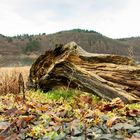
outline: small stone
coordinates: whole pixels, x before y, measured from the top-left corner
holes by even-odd
[[[104,134],[99,137],[94,140],[112,140],[113,136],[112,134]]]
[[[74,129],[73,130],[73,136],[80,136],[82,133],[82,131],[77,128],[76,128]]]
[[[26,140],[32,140],[32,138],[26,138]]]
[[[89,132],[91,133],[89,133],[86,135],[88,139],[94,139],[94,137],[95,137],[93,133]]]
[[[3,130],[7,128],[10,124],[9,122],[0,122],[0,130]]]
[[[140,126],[140,118],[137,118],[136,121],[136,125],[139,126]]]
[[[114,139],[120,140],[124,140],[124,137],[121,135],[115,135],[115,138]]]
[[[56,136],[58,137],[53,140],[64,140],[65,139],[65,135],[58,135],[60,136]]]
[[[100,118],[104,121],[102,122],[106,122],[108,120],[108,116],[106,115],[101,115]]]
[[[102,134],[103,133],[101,129],[96,129],[98,130],[94,132],[97,134]]]
[[[94,130],[87,128],[89,129],[86,129],[87,134],[88,133],[92,133],[93,131]]]
[[[133,136],[137,138],[140,138],[140,133],[134,133]]]
[[[26,136],[24,133],[21,133],[17,136],[22,140],[24,140]]]
[[[50,140],[52,139],[48,136],[45,136],[41,139],[44,140]]]
[[[85,136],[84,135],[82,136],[76,137],[72,136],[71,139],[72,140],[85,140]]]

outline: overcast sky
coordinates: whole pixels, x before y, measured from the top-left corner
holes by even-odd
[[[102,33],[102,34],[112,38],[118,38],[136,36],[140,36],[140,0],[0,0],[0,34],[11,36],[19,34],[23,34],[28,33],[28,34],[49,33],[53,33],[58,31],[71,29],[78,28],[93,30]]]

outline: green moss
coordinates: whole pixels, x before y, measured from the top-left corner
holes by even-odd
[[[126,106],[130,109],[136,109],[140,110],[140,104],[135,103],[133,104],[129,104]]]
[[[29,91],[28,94],[30,94],[30,98],[38,99],[38,101],[43,102],[45,102],[49,100],[58,100],[63,99],[67,100],[70,99],[76,94],[74,90],[53,90],[46,93],[43,92],[39,90],[35,91]]]
[[[49,99],[53,99],[57,100],[61,98],[66,99],[68,99],[74,96],[75,92],[76,91],[70,90],[54,90],[49,92],[48,91],[47,95]]]

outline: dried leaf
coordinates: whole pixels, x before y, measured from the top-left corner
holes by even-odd
[[[57,116],[54,114],[49,114],[50,117],[53,122],[61,122],[61,119]]]
[[[67,110],[66,109],[62,109],[57,112],[57,116],[61,117],[65,117],[67,113]]]
[[[20,130],[23,126],[23,121],[24,120],[21,119],[17,120],[16,125]]]
[[[114,117],[113,117],[108,120],[106,124],[108,127],[112,127],[113,123],[114,125],[115,123],[120,117],[116,117],[118,116]]]
[[[120,98],[115,98],[117,99],[113,99],[112,102],[108,103],[109,104],[102,105],[100,109],[102,110],[100,111],[112,111],[114,109],[118,108],[119,109],[124,107],[124,104]]]
[[[126,116],[134,117],[140,115],[140,111],[135,109],[131,110],[127,110],[126,112]]]
[[[137,138],[133,136],[131,138],[127,138],[124,140],[140,140],[140,138]]]
[[[61,124],[59,123],[57,123],[52,121],[48,124],[51,126],[57,126]]]
[[[0,140],[5,140],[5,137],[1,136],[0,135]]]
[[[28,122],[32,121],[35,117],[36,116],[31,115],[29,116],[24,116],[22,119],[28,123]]]
[[[21,115],[23,115],[27,113],[27,110],[23,109],[19,109],[21,110],[17,110],[16,113],[16,114]]]
[[[11,115],[15,113],[18,109],[16,107],[14,108],[9,109],[4,113],[7,115]]]
[[[84,95],[86,96],[81,95],[83,96],[80,96],[80,101],[82,102],[91,104],[92,102],[92,97],[88,96]]]
[[[11,124],[9,122],[0,122],[0,131],[5,129]]]
[[[6,140],[19,140],[18,137],[19,136],[15,133],[5,139]]]
[[[48,110],[48,107],[44,106],[42,107],[38,107],[35,109],[43,112],[44,112]]]

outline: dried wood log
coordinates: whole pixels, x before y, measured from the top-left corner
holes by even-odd
[[[51,51],[47,51],[44,55],[41,55],[31,67],[30,72],[28,83],[28,88],[40,89],[44,91],[47,91],[60,86],[63,86],[88,92],[95,94],[105,99],[110,100],[114,98],[119,97],[125,102],[132,102],[140,100],[140,65],[136,64],[134,61],[127,57],[107,54],[97,54],[89,53],[84,50],[74,42],[70,42],[64,46],[61,45]]]

